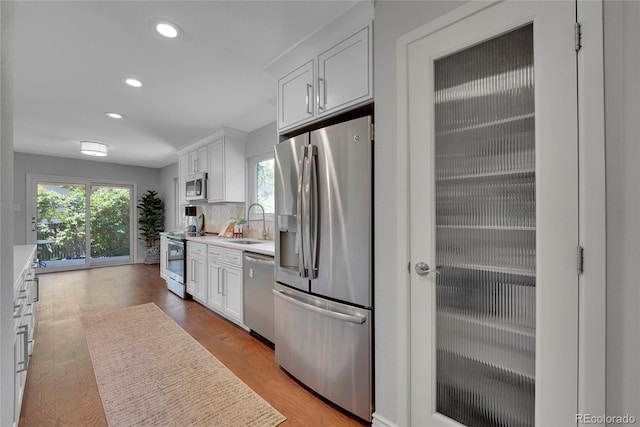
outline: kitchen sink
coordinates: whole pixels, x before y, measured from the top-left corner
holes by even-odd
[[[234,241],[230,241],[230,243],[245,244],[258,244],[263,243],[265,242],[259,241],[239,240],[232,240]]]

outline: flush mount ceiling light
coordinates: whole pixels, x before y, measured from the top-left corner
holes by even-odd
[[[108,147],[106,144],[90,141],[81,141],[81,153],[86,155],[98,157],[103,157],[107,156],[108,152]]]
[[[158,33],[163,36],[167,38],[176,38],[181,32],[180,28],[175,24],[169,21],[162,19],[154,18],[149,21],[150,27],[154,29]]]
[[[142,86],[142,84],[139,80],[132,78],[124,78],[124,82],[129,86],[138,88]]]
[[[124,117],[121,114],[113,112],[105,112],[105,116],[106,115],[111,118],[116,119],[120,119]]]
[[[178,35],[178,31],[176,27],[173,25],[167,22],[158,22],[155,26],[156,31],[163,36],[169,38],[174,38]]]

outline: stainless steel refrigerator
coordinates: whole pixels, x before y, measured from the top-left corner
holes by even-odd
[[[372,353],[373,311],[372,267],[372,117],[363,117],[291,138],[276,145],[275,150],[276,219],[275,254],[275,356],[278,364],[303,383],[332,402],[370,422],[373,408]]]

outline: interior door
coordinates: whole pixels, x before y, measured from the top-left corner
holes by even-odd
[[[577,402],[578,280],[575,257],[578,242],[577,97],[576,54],[574,48],[575,2],[506,2],[468,6],[466,17],[455,11],[450,25],[443,25],[408,45],[408,131],[410,152],[411,306],[411,425],[502,425],[519,426],[575,424]]]

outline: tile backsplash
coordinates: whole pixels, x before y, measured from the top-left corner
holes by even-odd
[[[213,232],[218,233],[225,223],[233,218],[246,217],[245,203],[216,203],[210,204],[196,205],[197,209],[197,215],[204,214],[204,224],[203,228],[205,232]],[[244,225],[244,237],[251,238],[262,239],[262,219],[258,220],[252,220],[247,224]],[[266,221],[267,240],[273,240],[274,232],[274,221]]]

